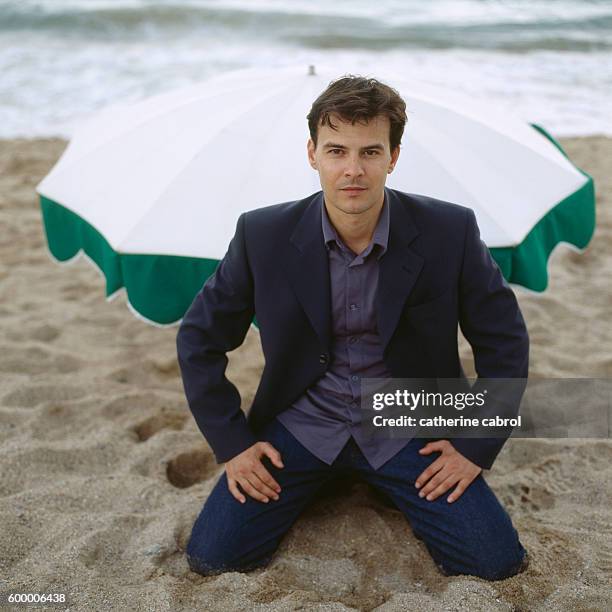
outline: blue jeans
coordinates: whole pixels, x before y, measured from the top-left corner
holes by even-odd
[[[258,438],[268,441],[280,452],[285,468],[276,468],[267,458],[263,459],[265,466],[282,488],[278,500],[264,503],[245,495],[247,501],[243,504],[236,500],[229,491],[225,471],[216,483],[194,524],[186,552],[188,562],[192,571],[205,575],[210,575],[228,571],[246,571],[267,565],[280,543],[281,539],[322,486],[334,479],[353,475],[365,481],[388,496],[408,520],[416,537],[422,540],[440,571],[446,575],[469,574],[492,580],[507,578],[523,570],[526,564],[526,552],[507,513],[480,474],[455,502],[449,504],[446,500],[452,489],[432,501],[420,498],[414,484],[418,476],[439,456],[438,452],[423,456],[417,452],[428,440],[415,438],[378,470],[372,469],[352,437],[331,466],[321,461],[311,453],[275,418],[266,427]]]

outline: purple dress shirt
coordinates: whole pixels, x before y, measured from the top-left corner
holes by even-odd
[[[352,436],[373,469],[378,469],[408,443],[409,439],[378,439],[367,436],[359,424],[361,419],[360,396],[360,378],[386,378],[391,376],[385,365],[376,322],[375,298],[378,280],[378,260],[386,253],[389,233],[389,207],[385,191],[383,206],[370,245],[357,256],[342,241],[330,221],[322,200],[322,229],[328,254],[332,305],[332,341],[330,355],[330,365],[326,373],[288,408],[276,417],[310,452],[330,466]]]

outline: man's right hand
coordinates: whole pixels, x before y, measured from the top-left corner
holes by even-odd
[[[225,464],[229,490],[238,501],[245,503],[246,499],[238,487],[238,484],[246,494],[258,500],[268,504],[270,498],[277,500],[281,489],[279,485],[264,466],[261,460],[261,456],[267,456],[276,467],[284,468],[280,454],[269,442],[261,441],[256,443],[241,453],[237,455]]]

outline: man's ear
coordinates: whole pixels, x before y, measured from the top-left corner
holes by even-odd
[[[388,171],[389,174],[394,168],[396,164],[399,157],[400,151],[400,145],[397,145],[395,149],[392,151],[391,156],[391,167]]]
[[[317,164],[315,156],[315,146],[312,138],[309,138],[307,142],[307,148],[308,160],[312,168],[317,169]]]

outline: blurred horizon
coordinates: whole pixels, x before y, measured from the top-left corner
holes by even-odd
[[[612,0],[552,1],[433,0],[427,3],[410,0],[379,0],[372,11],[372,2],[339,0],[332,4],[315,0],[0,0],[0,113],[0,137],[69,136],[81,120],[110,104],[135,101],[233,69],[282,66],[299,63],[334,65],[339,73],[356,72],[375,76],[380,68],[512,109],[526,121],[540,124],[554,135],[612,134],[612,114],[609,109],[612,86]]]

